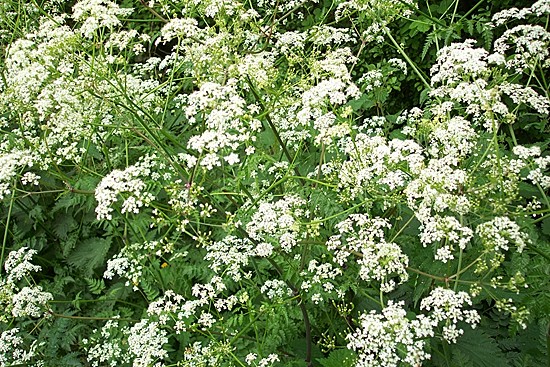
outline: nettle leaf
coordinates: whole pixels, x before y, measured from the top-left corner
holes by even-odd
[[[451,365],[449,366],[454,367],[474,367],[474,364],[468,355],[467,355],[463,352],[459,350],[454,350],[452,356]]]
[[[467,356],[475,367],[509,367],[508,361],[504,353],[498,346],[495,340],[489,336],[486,332],[481,329],[472,329],[468,327],[464,327],[464,334],[458,339],[456,344],[450,346],[454,356],[455,351],[462,356]]]
[[[328,358],[316,359],[323,367],[353,367],[355,363],[356,357],[354,352],[350,350],[346,349],[338,349],[340,350],[335,350],[331,352]]]
[[[83,272],[83,276],[91,278],[93,275],[93,270],[97,267],[103,264],[107,253],[111,245],[111,238],[102,238],[94,237],[85,240],[78,244],[76,246],[74,250],[67,259],[67,262],[72,266],[77,268]]]
[[[82,195],[77,195],[70,193],[65,193],[58,198],[54,206],[51,210],[52,210],[52,213],[56,213],[57,211],[64,210],[66,213],[70,207],[71,208],[79,206],[82,204]]]
[[[78,224],[73,215],[69,214],[62,213],[56,217],[54,224],[53,230],[55,234],[58,238],[62,240],[66,240],[68,236],[69,232],[70,232],[77,228]]]

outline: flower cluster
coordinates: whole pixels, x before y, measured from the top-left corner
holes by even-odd
[[[440,85],[429,92],[434,97],[444,97],[450,100],[465,104],[467,113],[473,116],[475,122],[482,124],[487,130],[491,131],[497,128],[499,124],[494,117],[501,116],[503,121],[513,122],[514,116],[510,109],[505,102],[505,96],[510,97],[515,104],[526,104],[542,114],[547,114],[550,107],[550,101],[547,97],[540,95],[531,87],[507,82],[494,83],[495,79],[501,75],[504,67],[511,69],[513,73],[521,73],[523,69],[532,63],[547,59],[547,44],[550,39],[543,30],[543,35],[538,36],[539,32],[535,25],[534,29],[528,30],[515,28],[504,34],[500,39],[495,42],[495,51],[492,55],[484,49],[475,47],[475,41],[470,39],[462,43],[455,43],[441,49],[438,53],[437,63],[431,69],[431,82],[433,86]],[[522,57],[505,62],[505,54],[508,49],[506,42],[515,32],[521,32],[533,37],[543,38],[536,41],[529,39],[525,36],[520,36],[511,41],[519,47],[529,48],[529,52],[522,50],[515,50]]]
[[[32,263],[31,260],[38,251],[23,247],[16,251],[11,251],[8,255],[4,264],[5,269],[7,274],[6,279],[0,279],[0,302],[5,304],[6,316],[0,316],[0,321],[7,321],[7,314],[11,314],[14,317],[25,317],[38,318],[43,317],[46,309],[48,309],[48,302],[53,300],[53,295],[49,292],[45,292],[40,285],[30,284],[29,278],[32,272],[39,272],[41,267]],[[19,284],[24,278],[29,285],[21,287]]]
[[[293,292],[286,284],[283,280],[272,279],[274,280],[267,280],[260,288],[261,292],[265,294],[270,300],[276,299],[280,299],[291,296]]]
[[[242,277],[251,278],[251,272],[245,272],[243,268],[248,265],[250,256],[259,256],[271,254],[271,251],[261,250],[258,251],[250,240],[244,239],[240,239],[234,236],[226,236],[223,240],[215,242],[206,246],[207,252],[204,259],[210,262],[210,268],[216,273],[222,273],[229,275],[236,282],[240,281]]]
[[[36,345],[33,345],[29,350],[25,350],[23,337],[19,332],[19,328],[13,328],[2,332],[0,335],[0,366],[12,366],[21,364],[25,365],[31,361],[36,354]]]
[[[420,237],[421,243],[425,246],[439,242],[441,245],[436,249],[435,259],[445,263],[454,258],[453,252],[455,243],[462,250],[464,250],[473,237],[473,231],[469,228],[462,225],[460,223],[455,217],[442,217],[437,215],[433,217],[425,224],[421,226],[422,230]]]
[[[403,302],[395,303],[390,301],[380,314],[373,311],[367,314],[361,314],[359,318],[360,326],[352,333],[347,335],[347,348],[355,351],[359,354],[355,367],[398,367],[402,362],[414,366],[421,365],[423,361],[429,359],[430,355],[425,351],[427,344],[425,338],[434,336],[433,325],[430,319],[422,315],[418,315],[416,319],[410,320],[407,315]]]
[[[531,5],[531,7],[519,9],[514,7],[500,11],[492,16],[492,26],[499,26],[511,21],[515,19],[520,20],[526,19],[527,17],[532,15],[539,16],[545,15],[550,13],[550,3],[546,0],[538,0]]]
[[[476,231],[486,249],[492,253],[499,253],[502,251],[507,251],[510,249],[510,245],[515,245],[518,252],[522,252],[525,247],[530,243],[529,237],[526,233],[522,232],[518,224],[507,217],[497,217],[489,221],[481,224],[477,226]]]
[[[339,185],[350,198],[354,198],[366,192],[380,190],[384,193],[405,188],[411,176],[419,173],[423,167],[424,161],[423,150],[421,146],[411,140],[394,139],[389,141],[383,136],[369,136],[365,134],[358,134],[354,139],[347,139],[344,150],[350,158],[342,164],[339,175]]]
[[[342,276],[342,268],[336,267],[329,263],[321,263],[316,260],[311,260],[308,265],[307,270],[301,272],[301,276],[305,279],[301,285],[301,289],[310,294],[312,300],[316,305],[327,298],[332,298],[335,293],[338,298],[344,293],[338,290],[335,285],[337,277]]]
[[[17,176],[20,169],[26,166],[32,166],[33,162],[25,151],[14,150],[8,153],[0,153],[0,200],[2,200],[12,192],[12,185],[14,180]]]
[[[396,367],[403,363],[413,366],[418,366],[431,357],[426,351],[429,343],[426,339],[435,335],[435,329],[442,325],[442,336],[448,343],[456,343],[456,338],[463,333],[463,329],[457,327],[458,322],[463,321],[469,324],[474,328],[479,322],[480,318],[476,310],[464,310],[464,306],[472,304],[470,297],[464,292],[455,292],[449,289],[435,288],[421,303],[421,309],[429,311],[428,315],[419,314],[412,321],[407,315],[403,302],[394,303],[390,301],[380,314],[375,311],[360,315],[360,327],[352,333],[347,335],[348,343],[348,348],[358,352],[358,360],[356,366],[366,367],[367,366]]]
[[[519,145],[518,145],[513,148],[513,153],[518,156],[519,159],[510,160],[511,166],[515,168],[515,172],[520,173],[520,170],[527,169],[528,173],[523,179],[530,181],[536,185],[540,185],[544,189],[550,188],[550,177],[545,172],[550,164],[550,156],[541,156],[541,149],[537,146],[533,146],[529,148]]]
[[[256,255],[264,257],[268,256],[272,253],[274,246],[278,246],[284,252],[291,252],[297,244],[299,240],[304,237],[304,233],[300,229],[299,219],[306,217],[307,213],[303,208],[305,205],[305,200],[297,196],[287,196],[275,202],[262,202],[246,226],[246,231],[252,240],[259,242],[256,249]]]
[[[402,251],[400,246],[385,239],[384,229],[392,227],[387,220],[380,218],[370,218],[364,214],[354,214],[338,224],[337,228],[340,234],[331,236],[327,243],[327,248],[334,252],[334,259],[340,266],[344,265],[351,254],[360,257],[356,262],[360,265],[359,276],[367,282],[375,281],[380,283],[380,289],[384,292],[389,292],[395,289],[397,285],[408,280],[408,274],[406,269],[408,265],[408,258]],[[393,278],[399,278],[398,282]]]
[[[85,38],[92,38],[97,30],[103,27],[111,29],[122,24],[118,17],[126,17],[133,13],[133,9],[129,8],[120,8],[117,3],[107,0],[80,0],[73,7],[73,11],[72,15],[73,19],[82,23],[79,29]]]
[[[442,337],[447,341],[451,343],[456,343],[457,337],[463,334],[463,330],[456,327],[457,323],[462,321],[468,324],[474,329],[480,321],[480,316],[476,310],[465,310],[465,306],[471,306],[472,302],[470,296],[465,292],[456,292],[450,289],[438,287],[431,292],[429,296],[421,300],[421,309],[429,311],[429,316],[434,326],[444,324],[442,331]]]
[[[131,363],[135,366],[165,366],[161,361],[168,359],[168,351],[165,347],[169,340],[169,332],[173,332],[177,335],[198,329],[207,330],[217,321],[208,310],[211,300],[218,311],[231,310],[240,300],[235,296],[215,298],[225,287],[219,277],[214,277],[209,284],[196,284],[193,288],[193,293],[198,299],[189,300],[169,289],[163,296],[151,303],[147,309],[146,317],[131,326],[127,326],[117,319],[107,321],[103,327],[94,331],[92,338],[85,340],[88,361],[93,366],[100,366],[105,365],[116,366],[122,363]],[[197,344],[186,346],[184,360],[190,360],[194,358],[193,349]],[[123,344],[117,343],[120,339],[126,340]]]
[[[93,330],[91,339],[83,339],[83,344],[87,354],[87,360],[92,367],[107,366],[113,367],[117,366],[121,363],[130,363],[130,356],[117,341],[117,338],[121,337],[128,333],[128,327],[120,325],[119,321],[115,320],[108,320],[100,330],[96,329]]]
[[[231,166],[240,162],[240,156],[234,152],[247,143],[253,142],[256,138],[255,134],[261,130],[262,126],[260,121],[249,116],[258,111],[258,107],[254,105],[247,105],[245,100],[239,96],[235,80],[229,80],[225,85],[209,82],[203,84],[200,89],[188,96],[185,112],[192,123],[197,120],[204,121],[206,128],[199,134],[192,136],[187,143],[188,148],[202,155],[198,163],[206,169],[210,170],[214,167],[219,167],[224,162]]]
[[[363,19],[369,24],[366,30],[363,32],[362,37],[366,42],[371,42],[375,41],[379,43],[383,42],[384,38],[383,34],[388,25],[398,17],[407,17],[413,14],[413,10],[416,6],[415,2],[411,0],[407,0],[402,2],[394,2],[386,0],[348,0],[338,4],[336,11],[336,18],[339,19],[356,11],[361,14]]]
[[[95,197],[98,203],[95,210],[97,215],[98,220],[104,219],[111,220],[114,209],[112,205],[118,201],[121,194],[126,194],[120,210],[123,213],[132,213],[137,214],[143,206],[147,206],[155,199],[154,195],[147,191],[147,186],[145,178],[153,178],[155,175],[154,167],[157,167],[156,156],[145,156],[136,164],[128,167],[124,170],[115,170],[103,178],[95,190]]]
[[[161,257],[173,252],[173,243],[162,241],[152,241],[141,243],[135,243],[125,247],[117,254],[107,261],[106,268],[104,272],[103,277],[110,280],[117,276],[122,277],[127,279],[126,286],[132,285],[136,289],[143,277],[143,270],[151,254]]]

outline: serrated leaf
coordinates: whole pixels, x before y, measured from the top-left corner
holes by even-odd
[[[468,327],[464,327],[464,333],[458,340],[456,344],[451,345],[451,350],[455,351],[469,357],[474,367],[509,367],[508,361],[505,355],[498,346],[494,339],[490,337],[487,333],[480,329],[472,329]]]
[[[353,351],[346,349],[338,349],[340,350],[335,350],[331,352],[328,358],[316,359],[323,367],[353,367],[355,363],[356,357],[355,353]]]
[[[85,280],[91,293],[97,295],[102,293],[102,291],[106,288],[105,283],[103,279],[85,278]]]
[[[457,349],[456,348],[453,352],[452,359],[451,363],[452,367],[472,367],[475,365],[474,364],[470,358],[461,351]]]
[[[159,297],[160,293],[159,289],[153,284],[150,284],[148,281],[142,280],[139,284],[144,293],[149,301],[153,301],[157,299]]]
[[[76,195],[69,192],[60,196],[57,200],[53,208],[52,209],[52,213],[55,213],[63,209],[64,209],[66,213],[68,209],[74,207],[80,206],[82,202],[82,195]]]
[[[70,214],[61,214],[56,217],[53,230],[55,234],[59,239],[64,240],[68,239],[68,233],[75,229],[78,224],[74,218],[74,216]]]
[[[83,272],[83,276],[92,278],[93,270],[104,262],[107,253],[111,245],[111,238],[103,238],[93,237],[85,240],[76,245],[74,250],[67,259],[67,262],[71,265],[77,268]]]

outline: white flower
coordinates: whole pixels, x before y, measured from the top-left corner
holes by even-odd
[[[470,296],[465,292],[456,292],[450,289],[439,287],[430,292],[430,295],[422,300],[420,308],[429,311],[429,317],[433,322],[434,326],[445,323],[445,327],[443,331],[443,337],[448,341],[452,343],[456,343],[456,338],[464,332],[456,328],[456,324],[460,321],[468,323],[472,328],[476,327],[480,320],[480,317],[476,310],[464,310],[465,306],[471,306],[472,302]]]
[[[143,179],[152,176],[153,172],[152,169],[156,167],[155,156],[146,156],[140,160],[137,164],[128,167],[124,170],[115,170],[103,178],[95,190],[95,197],[98,203],[95,210],[98,220],[104,219],[111,220],[114,209],[112,205],[117,202],[121,194],[126,194],[130,195],[122,202],[121,213],[138,213],[141,207],[146,206],[155,199],[152,194],[146,191],[146,185]]]
[[[238,154],[234,153],[231,153],[231,154],[223,158],[229,165],[234,165],[240,162],[240,160]]]
[[[473,236],[473,231],[469,228],[461,225],[459,221],[454,217],[442,217],[437,215],[424,222],[426,223],[421,226],[420,240],[424,247],[430,244],[445,242],[445,244],[437,249],[435,259],[445,263],[449,260],[454,259],[453,252],[455,243],[460,249],[464,250],[472,238]]]
[[[12,299],[13,305],[11,312],[14,317],[25,317],[27,316],[39,318],[44,314],[44,309],[47,304],[47,302],[53,300],[53,295],[48,292],[43,292],[41,286],[35,286],[31,287],[25,287],[20,290],[19,293],[15,294]]]
[[[202,30],[198,26],[198,21],[193,18],[175,18],[170,20],[167,24],[165,24],[161,30],[161,37],[157,39],[156,44],[170,42],[174,38],[178,37],[183,42],[189,42],[193,38],[198,37]]]
[[[253,353],[249,353],[245,358],[245,362],[249,365],[251,365],[257,358],[258,357],[257,354]]]
[[[30,272],[38,272],[42,269],[39,265],[35,265],[31,263],[32,258],[38,252],[35,250],[27,247],[23,247],[16,251],[11,251],[8,255],[5,261],[4,265],[7,275],[7,283],[13,283],[30,274]]]
[[[133,363],[133,367],[148,367],[160,359],[164,359],[168,356],[168,352],[163,349],[163,345],[168,343],[167,331],[160,328],[158,323],[144,319],[139,322],[130,328],[128,338],[128,350],[134,358]]]
[[[264,284],[260,289],[262,293],[266,294],[269,299],[279,299],[293,295],[292,294],[292,290],[287,286],[285,282],[281,280],[274,279],[272,280],[267,280]]]
[[[425,338],[434,335],[433,327],[429,319],[420,314],[411,321],[407,316],[407,312],[403,307],[405,302],[394,303],[390,300],[380,315],[373,311],[359,316],[360,325],[356,330],[345,337],[348,341],[347,348],[357,352],[358,356],[356,367],[398,367],[404,363],[414,366],[418,366],[431,357],[425,350],[427,345]]]
[[[13,328],[3,331],[0,335],[0,366],[4,367],[4,366],[27,365],[36,354],[35,352],[36,344],[33,344],[30,349],[26,350],[24,344],[24,338],[18,333],[20,332],[19,328]]]
[[[226,236],[223,240],[215,242],[206,246],[207,252],[205,256],[205,260],[210,261],[210,267],[214,272],[227,274],[233,278],[236,282],[240,281],[244,272],[244,267],[248,264],[250,256],[263,256],[270,251],[254,249],[254,246],[250,240],[242,239],[232,236]]]
[[[343,266],[351,252],[360,254],[360,258],[357,262],[360,266],[359,274],[360,278],[368,282],[373,281],[380,282],[380,287],[383,292],[390,292],[398,285],[408,280],[407,268],[409,259],[396,243],[388,243],[385,239],[384,228],[391,228],[390,224],[386,219],[378,218],[371,218],[363,214],[353,214],[336,226],[340,234],[330,238],[327,244],[327,248],[334,252],[334,261]],[[394,277],[399,277],[399,283],[395,282]]]
[[[510,245],[515,245],[518,252],[522,252],[525,247],[526,246],[531,243],[528,235],[520,230],[520,226],[518,224],[507,217],[497,217],[489,221],[481,224],[476,228],[476,232],[481,239],[483,244],[487,250],[499,252],[509,250]]]
[[[273,203],[269,202],[265,202],[261,203],[249,222],[246,226],[246,230],[249,236],[260,243],[274,241],[278,241],[282,250],[286,252],[291,252],[297,243],[298,239],[305,235],[299,231],[299,226],[296,220],[304,213],[302,208],[305,204],[305,200],[293,195],[284,197],[284,198]],[[265,248],[261,252],[265,254],[268,249],[263,245],[261,246]]]
[[[96,30],[102,27],[106,27],[111,29],[122,24],[118,18],[120,16],[124,17],[130,15],[134,10],[130,8],[121,8],[115,3],[108,0],[80,0],[73,7],[72,18],[83,23],[80,28],[80,32],[87,38],[92,38]]]

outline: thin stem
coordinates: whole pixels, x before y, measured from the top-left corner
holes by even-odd
[[[309,225],[322,223],[327,221],[338,217],[352,211],[357,208],[363,205],[368,201],[366,200],[365,200],[360,203],[353,206],[341,212],[332,215],[325,218],[308,222],[304,222],[301,224]]]
[[[397,231],[389,242],[394,242],[397,237],[404,231],[404,229],[408,227],[408,226],[412,221],[415,217],[416,216],[412,215],[410,217],[404,225]]]
[[[168,23],[168,20],[160,15],[160,14],[146,4],[145,0],[140,0],[140,3],[153,15],[158,19],[165,23]]]
[[[485,0],[481,0],[472,7],[459,19],[457,23],[460,23],[464,19],[470,15],[480,6],[485,2]]]
[[[416,66],[415,64],[405,52],[402,48],[393,37],[387,27],[383,28],[385,34],[386,34],[398,51],[405,59],[429,91],[430,90],[432,89],[430,85],[427,81],[423,74],[421,72]]]
[[[410,267],[406,267],[407,271],[410,271],[417,274],[433,279],[439,281],[443,282],[448,283],[449,279],[450,278],[444,277],[436,276],[422,271],[418,269]]]
[[[288,150],[285,144],[280,136],[276,127],[272,120],[267,112],[266,112],[265,117],[280,146],[283,151],[283,153],[287,159],[289,163],[293,162],[293,159]],[[264,102],[261,98],[257,92],[249,77],[247,75],[247,82],[253,94],[256,99],[261,105],[263,110],[267,111]],[[294,170],[297,176],[302,177],[297,167],[294,165]]]
[[[450,24],[453,24],[455,16],[456,16],[458,4],[459,2],[459,0],[455,0],[455,4],[453,12],[451,19]]]
[[[65,315],[56,313],[50,310],[47,313],[54,317],[60,318],[71,319],[83,320],[98,321],[120,321],[137,322],[140,320],[131,319],[127,318],[107,317],[89,317],[83,316]]]
[[[3,266],[4,256],[7,240],[9,229],[9,223],[11,219],[12,210],[14,201],[15,190],[12,190],[12,194],[10,200],[10,202],[6,219],[3,239],[2,248],[0,255],[0,273]]]
[[[294,294],[298,299],[298,304],[300,308],[303,318],[305,330],[306,348],[306,356],[305,361],[308,367],[312,367],[313,366],[311,361],[312,357],[312,349],[311,326],[310,321],[304,301],[300,293],[295,285],[288,280],[286,280],[287,285],[290,287]],[[279,266],[273,259],[267,258],[270,263],[282,277],[283,271]]]
[[[453,290],[456,292],[458,287],[460,274],[461,274],[462,261],[463,257],[463,250],[461,247],[459,251],[459,255],[458,262],[457,271],[455,275],[455,281]]]

